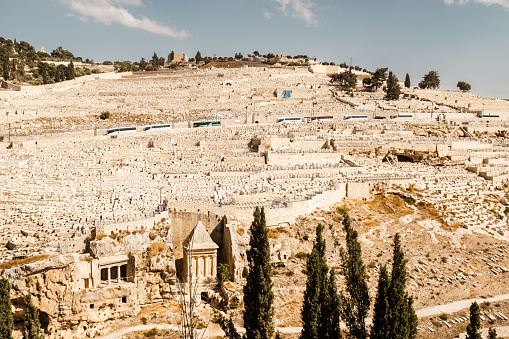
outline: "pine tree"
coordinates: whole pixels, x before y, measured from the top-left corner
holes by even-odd
[[[348,338],[357,339],[363,339],[367,338],[367,333],[365,321],[369,310],[370,302],[367,284],[366,282],[367,278],[366,270],[361,257],[361,248],[357,238],[359,234],[351,227],[349,215],[345,213],[343,221],[344,229],[346,233],[346,253],[342,247],[340,250],[342,265],[342,270],[346,280],[346,287],[347,295],[340,294],[342,317],[345,321],[349,333]]]
[[[389,311],[388,328],[389,337],[395,339],[411,339],[416,337],[418,320],[415,312],[413,308],[413,298],[408,296],[408,293],[405,291],[407,274],[405,265],[407,261],[404,256],[404,253],[401,247],[400,236],[397,232],[394,238],[394,242],[393,263],[389,287],[387,293],[388,307]]]
[[[31,295],[27,295],[24,297],[26,305],[26,309],[25,316],[22,328],[23,339],[42,339],[45,337],[41,333],[40,327],[39,314],[38,310],[33,304],[31,299]]]
[[[493,328],[489,328],[488,337],[488,339],[497,339],[497,333],[495,329]]]
[[[407,72],[405,79],[405,83],[404,83],[406,88],[410,88],[411,86],[410,77],[408,73]]]
[[[481,339],[481,334],[480,336],[479,330],[481,325],[480,314],[480,309],[478,304],[474,301],[471,305],[470,310],[470,322],[468,326],[467,327],[467,334],[466,339]]]
[[[396,76],[391,72],[389,72],[389,75],[387,81],[387,90],[386,97],[384,97],[388,100],[399,100],[400,94],[401,94],[401,90],[400,85]]]
[[[388,315],[389,309],[387,297],[387,293],[390,281],[386,265],[383,265],[380,270],[380,274],[378,283],[378,287],[376,299],[374,307],[373,324],[371,331],[370,339],[389,339],[390,337],[388,331]]]
[[[246,339],[270,339],[274,333],[273,317],[274,313],[273,305],[274,297],[272,289],[273,285],[271,279],[270,248],[269,244],[265,218],[264,208],[257,207],[254,212],[254,219],[251,225],[250,248],[247,252],[248,268],[248,272],[244,289],[244,325],[246,329]]]
[[[339,303],[339,297],[337,291],[335,279],[335,273],[332,269],[328,277],[328,270],[325,252],[326,248],[325,240],[322,235],[324,226],[319,224],[316,229],[316,238],[314,242],[312,251],[308,258],[306,266],[307,273],[306,289],[304,293],[304,301],[301,316],[302,316],[303,328],[301,336],[303,339],[322,338],[338,338],[340,333],[339,320],[340,316]]]
[[[10,293],[11,285],[8,279],[2,278],[0,281],[0,338],[5,339],[12,339],[13,323],[13,318],[11,308],[11,300]]]

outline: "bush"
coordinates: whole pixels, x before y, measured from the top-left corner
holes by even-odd
[[[448,314],[446,313],[441,313],[443,314],[439,314],[441,315],[439,316],[441,320],[446,321],[448,318]]]
[[[142,324],[144,325],[148,324],[146,323],[148,322],[146,317],[142,317],[144,318],[141,318]]]
[[[154,328],[145,333],[145,337],[149,337],[158,335],[159,333],[157,329],[158,328]]]
[[[230,281],[231,281],[231,276],[228,265],[225,263],[223,263],[219,265],[217,269],[219,277],[220,277],[221,281],[225,282]]]
[[[101,120],[105,120],[109,119],[111,115],[109,111],[105,111],[101,113],[99,117]]]
[[[305,252],[299,252],[294,256],[297,258],[301,260],[303,260],[307,259],[307,258],[309,254]]]

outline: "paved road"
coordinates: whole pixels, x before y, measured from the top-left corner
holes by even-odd
[[[485,299],[468,299],[457,301],[450,303],[421,309],[416,311],[416,313],[419,318],[437,315],[444,313],[453,313],[470,307],[471,303],[475,301],[478,303],[486,302],[495,302],[509,299],[509,294],[504,294]],[[97,339],[117,339],[128,333],[136,331],[147,331],[153,328],[171,330],[177,331],[179,327],[174,325],[162,324],[149,324],[145,325],[138,325],[124,328],[101,337],[97,337]],[[211,324],[207,330],[205,338],[212,336],[220,336],[224,334],[217,324]],[[280,327],[275,330],[287,334],[296,333],[300,333],[303,327]],[[509,327],[497,328],[497,334],[500,330],[499,336],[508,332],[509,334]],[[371,319],[367,318],[367,323],[371,324]],[[244,328],[239,328],[239,331],[243,332]],[[341,327],[345,327],[343,323]]]

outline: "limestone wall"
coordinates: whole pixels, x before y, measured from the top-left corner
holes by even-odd
[[[313,163],[315,164],[336,163],[341,163],[341,154],[333,152],[313,153],[291,153],[267,152],[267,164],[270,165],[291,164],[293,165]]]
[[[215,243],[221,247],[223,242],[222,226],[226,222],[221,215],[210,212],[206,214],[198,212],[176,211],[171,211],[169,214],[172,236],[172,241],[175,247],[174,248],[175,258],[180,260],[183,256],[183,251],[182,244],[195,226],[198,221],[201,221]]]

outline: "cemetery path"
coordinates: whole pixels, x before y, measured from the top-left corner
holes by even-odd
[[[470,307],[471,303],[475,301],[479,303],[486,302],[495,302],[509,299],[509,294],[506,294],[484,299],[467,299],[453,302],[448,304],[444,304],[425,308],[416,311],[417,315],[419,318],[437,315],[444,313],[453,313]],[[119,330],[103,336],[98,337],[98,339],[117,339],[128,333],[138,331],[147,331],[156,328],[162,330],[173,330],[178,331],[179,327],[174,325],[164,324],[149,324],[145,325],[137,325],[123,328]],[[217,324],[210,324],[205,336],[211,338],[224,335],[224,333]],[[275,330],[285,334],[298,333],[302,330],[302,327],[277,327]],[[504,333],[509,332],[509,327],[502,327],[497,328],[497,332]],[[367,318],[367,323],[371,324],[371,318]],[[239,328],[239,332],[244,332],[244,328]]]

